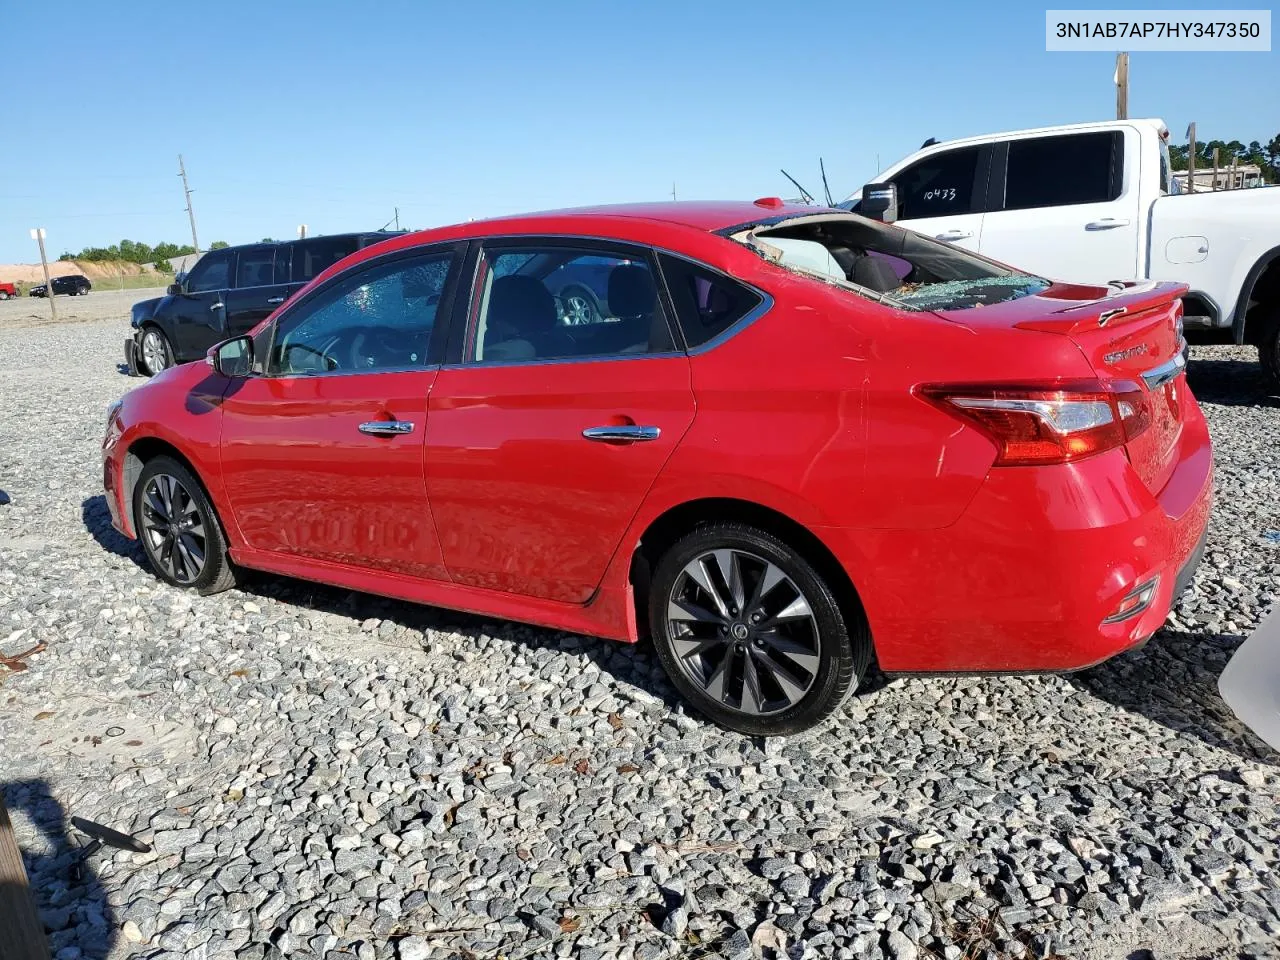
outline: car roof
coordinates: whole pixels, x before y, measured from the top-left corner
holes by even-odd
[[[529,221],[541,219],[596,221],[603,219],[639,219],[687,227],[708,232],[716,232],[735,225],[780,216],[814,211],[812,207],[785,203],[775,198],[768,198],[764,201],[674,201],[600,205],[558,209],[472,221],[469,226],[481,228],[480,232],[504,232],[514,223],[523,226]],[[482,228],[494,226],[492,231]]]

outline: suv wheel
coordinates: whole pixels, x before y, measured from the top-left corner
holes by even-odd
[[[149,376],[154,376],[173,365],[173,354],[167,338],[163,332],[154,326],[147,326],[144,332],[140,348],[141,362]]]
[[[160,578],[171,585],[195,589],[204,594],[220,592],[234,585],[235,580],[218,518],[196,477],[182,464],[166,455],[147,461],[134,488],[134,518],[136,530],[152,568]]]
[[[740,523],[715,523],[700,527],[673,545],[657,563],[651,586],[649,616],[655,647],[672,683],[694,707],[725,728],[752,735],[784,735],[798,732],[818,724],[840,707],[864,675],[872,653],[869,631],[861,612],[842,611],[828,584],[803,556],[776,536]]]

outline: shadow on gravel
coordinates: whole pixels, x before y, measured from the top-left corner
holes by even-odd
[[[1198,402],[1229,406],[1251,406],[1280,407],[1280,398],[1265,376],[1259,363],[1228,359],[1196,359],[1193,354],[1186,373],[1188,383]]]
[[[1200,739],[1207,744],[1249,760],[1275,766],[1280,765],[1280,757],[1239,723],[1218,694],[1217,681],[1228,659],[1245,638],[1237,635],[1160,632],[1139,650],[1120,655],[1097,666],[1066,677],[1074,686],[1131,712],[1138,713],[1178,733]]]
[[[66,814],[61,804],[53,797],[48,783],[42,780],[23,780],[0,784],[0,790],[10,814],[25,818],[39,831],[40,840],[22,853],[30,889],[48,936],[51,956],[75,947],[81,960],[102,960],[110,954],[117,938],[117,928],[109,901],[96,873],[93,857],[84,857],[78,840],[69,833]]]
[[[490,636],[517,643],[531,650],[545,649],[564,654],[582,653],[591,658],[601,670],[616,680],[630,684],[659,699],[670,709],[683,702],[668,682],[649,641],[632,644],[574,634],[367,594],[254,571],[245,571],[240,589],[251,594],[319,612],[337,615],[361,622],[374,619],[416,631],[435,630],[459,634],[477,643],[477,650]],[[376,629],[369,638],[377,642],[378,633]],[[401,643],[391,643],[387,646],[405,646]]]
[[[82,503],[82,522],[101,547],[116,555],[127,558],[143,569],[150,571],[141,546],[137,541],[128,539],[113,528],[108,507],[104,494],[85,499]]]

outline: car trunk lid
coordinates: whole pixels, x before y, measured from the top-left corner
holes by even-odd
[[[1181,325],[1183,285],[1131,281],[1105,287],[1074,284],[1054,284],[1037,294],[985,307],[939,312],[947,319],[976,328],[1008,327],[1068,337],[1079,347],[1101,380],[1137,385],[1145,399],[1149,425],[1125,444],[1126,454],[1147,487],[1155,493],[1162,489],[1176,464],[1176,450],[1182,428],[1187,389],[1182,373],[1185,362]]]

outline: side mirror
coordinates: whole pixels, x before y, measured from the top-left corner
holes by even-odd
[[[183,293],[181,283],[175,282],[168,285],[166,292],[169,295],[178,295]]]
[[[219,374],[228,378],[241,378],[249,376],[252,369],[254,348],[252,338],[246,335],[218,343],[210,348],[206,356],[206,362]]]
[[[896,185],[890,182],[870,183],[864,186],[859,211],[865,217],[887,223],[894,223],[898,218],[898,201]]]

